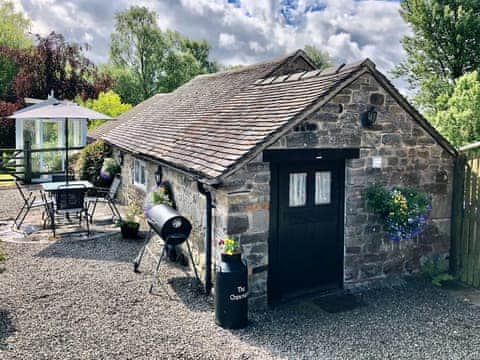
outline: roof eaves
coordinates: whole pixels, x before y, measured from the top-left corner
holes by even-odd
[[[106,139],[101,139],[108,144],[125,152],[127,152],[138,158],[158,164],[177,171],[193,179],[204,183],[210,185],[214,185],[218,183],[211,177],[202,172],[196,171],[185,167],[179,166],[170,162],[141,153],[135,151],[129,148],[123,147],[117,144],[113,144]]]

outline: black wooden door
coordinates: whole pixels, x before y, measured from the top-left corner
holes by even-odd
[[[302,163],[287,165],[280,165],[278,169],[278,205],[277,260],[277,293],[282,299],[314,291],[334,289],[342,286],[343,268],[343,221],[344,161],[324,161],[312,163]]]

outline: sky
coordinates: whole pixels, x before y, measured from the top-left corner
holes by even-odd
[[[249,64],[284,55],[309,44],[329,53],[336,63],[347,63],[368,57],[374,61],[379,69],[387,74],[393,67],[404,59],[405,54],[399,40],[410,31],[399,15],[399,1],[389,0],[192,0],[78,0],[74,1],[56,0],[14,0],[18,9],[25,12],[32,22],[32,32],[45,35],[54,30],[62,34],[70,41],[91,45],[86,55],[97,64],[108,61],[110,35],[114,29],[114,14],[133,5],[143,5],[157,12],[159,26],[163,29],[171,29],[196,40],[206,39],[212,47],[211,57],[226,65]],[[408,91],[401,80],[396,83],[402,92]]]

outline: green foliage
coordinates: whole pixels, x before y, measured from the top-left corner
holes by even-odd
[[[28,48],[28,47],[32,46],[32,42],[29,37],[28,34],[30,30],[30,21],[23,13],[15,11],[14,3],[11,1],[0,0],[0,46],[5,46],[9,48],[16,49]]]
[[[12,114],[17,110],[18,106],[17,104],[1,101],[0,102],[0,148],[15,148],[15,120],[6,118]]]
[[[121,170],[121,167],[114,158],[105,158],[101,169],[100,174],[105,180],[109,180],[114,178],[117,174],[119,174]]]
[[[440,96],[437,101],[442,109],[435,114],[431,119],[433,124],[441,134],[447,138],[453,145],[459,147],[480,140],[480,80],[478,72],[474,72],[465,74],[456,81],[452,93],[448,96]]]
[[[322,69],[323,69],[333,65],[332,64],[330,57],[327,53],[323,52],[322,52],[315,47],[311,45],[305,45],[304,50],[307,55],[314,63],[317,67],[317,68]]]
[[[431,209],[429,198],[425,193],[412,189],[402,188],[396,187],[390,190],[380,186],[372,186],[365,191],[364,196],[366,203],[368,209],[380,216],[383,222],[385,230],[391,240],[398,241],[404,239],[409,239],[415,236],[423,230],[425,225],[427,215]]]
[[[131,109],[133,105],[127,104],[122,102],[120,96],[111,90],[106,92],[100,92],[100,93],[97,99],[88,99],[84,102],[78,95],[75,101],[81,105],[93,110],[107,115],[114,118]],[[91,119],[88,124],[88,128],[92,129],[100,125],[106,121],[102,120],[96,119]]]
[[[448,273],[448,264],[447,260],[437,257],[432,260],[427,260],[422,266],[421,272],[431,281],[433,285],[440,287],[442,286],[444,282],[454,281],[456,278]]]
[[[105,180],[100,177],[100,171],[103,165],[104,158],[111,157],[112,153],[110,148],[103,140],[99,140],[87,145],[85,148],[81,150],[79,157],[76,164],[76,170],[81,180],[85,180],[89,181],[97,186],[104,187],[108,185]]]
[[[480,62],[480,6],[480,0],[463,0],[459,1],[445,0],[402,0],[400,14],[412,29],[412,34],[404,37],[402,43],[408,58],[393,71],[396,76],[405,76],[412,88],[420,88],[415,100],[427,114],[433,114],[438,110],[436,98],[443,93],[448,93],[454,80],[468,72],[479,68]]]
[[[180,38],[180,45],[182,52],[186,53],[190,53],[198,62],[202,72],[207,73],[213,73],[219,71],[219,64],[215,61],[208,60],[209,58],[211,47],[205,40],[197,41],[185,38]]]
[[[101,66],[101,70],[105,75],[114,79],[112,90],[120,96],[122,102],[128,104],[136,105],[143,101],[143,97],[142,93],[138,91],[139,86],[134,76],[130,70],[126,68],[115,66],[111,64]]]
[[[171,198],[171,194],[169,188],[169,187],[162,185],[155,189],[151,192],[151,197],[152,205],[156,205],[161,204],[169,206],[173,206],[173,202]]]
[[[6,47],[12,49],[23,49],[32,46],[32,41],[29,39],[28,34],[30,27],[30,21],[20,12],[16,12],[12,1],[8,1],[0,0],[0,47]],[[4,55],[0,55],[0,97],[4,97],[10,89],[10,85],[18,70],[16,63]]]
[[[223,253],[224,253],[228,255],[232,255],[240,253],[240,246],[239,242],[235,239],[231,238],[226,238],[219,241],[219,246],[221,246]]]
[[[136,204],[130,204],[127,209],[126,216],[122,219],[117,220],[117,226],[127,226],[131,225],[138,224],[139,221],[143,214],[143,212],[141,208]]]
[[[133,6],[122,12],[117,12],[115,16],[115,31],[111,36],[110,57],[114,70],[117,76],[115,89],[125,101],[136,104],[160,92],[170,92],[198,74],[208,72],[217,71],[218,67],[216,63],[208,60],[210,46],[204,41],[198,42],[184,38],[176,32],[170,31],[162,31],[159,27],[156,20],[156,13],[144,7]],[[132,99],[125,90],[127,89],[132,93],[137,94],[138,98]]]

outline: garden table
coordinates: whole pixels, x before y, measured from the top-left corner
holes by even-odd
[[[67,186],[66,182],[62,181],[63,182],[54,182],[42,183],[41,185],[44,191],[53,193],[59,191],[66,189],[75,188],[84,188],[89,189],[94,187],[93,184],[88,181],[69,181]]]
[[[59,182],[43,183],[42,187],[45,192],[54,196],[54,207],[51,212],[50,215],[52,225],[52,229],[55,235],[55,216],[59,214],[65,214],[66,218],[69,220],[70,213],[74,213],[78,215],[81,224],[83,214],[87,227],[87,233],[90,233],[88,218],[88,210],[85,204],[85,197],[87,190],[93,188],[93,184],[87,181],[70,181],[68,182]]]

